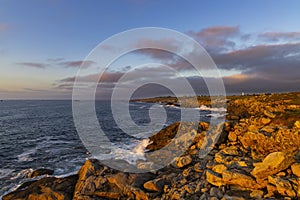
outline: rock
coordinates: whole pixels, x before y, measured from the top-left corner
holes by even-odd
[[[232,127],[231,123],[227,122],[225,122],[224,125],[224,131],[229,132],[230,131]]]
[[[203,172],[204,168],[201,164],[202,163],[196,163],[194,166],[194,168],[195,172],[199,172],[197,173]]]
[[[143,187],[147,190],[151,192],[162,192],[165,184],[165,181],[163,179],[159,178],[157,179],[151,180],[144,183]]]
[[[227,155],[221,151],[215,154],[215,160],[217,163],[221,163],[227,165],[228,165],[232,162],[233,158],[233,156],[227,154]]]
[[[267,185],[267,189],[268,193],[264,196],[264,198],[268,198],[274,196],[274,193],[277,191],[275,186],[274,186],[270,184]]]
[[[93,195],[101,198],[102,196],[102,198],[115,199],[120,199],[121,197],[120,193],[114,192],[99,191],[95,191],[93,194]]]
[[[264,113],[264,115],[272,119],[276,117],[277,116],[273,113],[267,110],[265,110]]]
[[[209,124],[206,122],[200,122],[199,125],[201,128],[201,129],[205,131],[209,129]]]
[[[282,178],[270,176],[268,176],[268,182],[271,184],[275,185],[278,193],[284,196],[295,197],[296,197],[296,193],[293,189],[292,185],[291,184],[288,180],[285,180]]]
[[[245,198],[244,197],[234,196],[230,196],[226,194],[225,194],[221,200],[245,200]]]
[[[73,199],[73,195],[76,182],[78,178],[77,174],[63,178],[50,177],[46,177],[36,181],[34,181],[25,188],[18,189],[11,193],[4,196],[3,195],[3,200],[24,199],[39,199],[43,200],[43,199],[47,200],[50,199],[65,200],[69,200]]]
[[[217,187],[212,187],[210,190],[210,194],[209,192],[210,196],[215,197],[218,199],[222,198],[223,196],[223,194],[220,189],[216,188]]]
[[[234,185],[238,186],[242,188],[253,189],[258,189],[262,188],[266,186],[258,184],[253,178],[245,174],[240,173],[238,172],[224,171],[222,174],[223,182],[226,184],[230,185]]]
[[[258,131],[258,127],[252,124],[253,125],[249,125],[248,128],[249,133],[250,132],[253,132],[254,133]],[[263,121],[262,123],[264,124]],[[265,117],[265,119],[266,119],[266,118]],[[261,120],[262,120],[262,119],[261,118]],[[271,121],[271,120],[270,119],[270,121]],[[269,123],[269,122],[268,121],[268,123]]]
[[[274,127],[270,126],[266,126],[262,128],[261,131],[263,131],[267,133],[272,133],[274,132]],[[269,134],[269,135],[270,135],[271,134]]]
[[[147,150],[151,150],[154,151],[162,148],[171,142],[171,141],[175,136],[177,134],[180,123],[181,122],[177,122],[163,129],[157,133],[148,138],[150,139],[150,143],[146,148]]]
[[[229,146],[231,147],[227,147],[221,150],[220,152],[226,155],[235,156],[237,156],[239,154],[238,151],[237,147],[235,146]]]
[[[130,193],[134,194],[133,195],[129,194],[131,195],[127,195],[131,197],[131,199],[142,200],[148,200],[149,198],[147,194],[145,192],[138,188],[129,188]]]
[[[287,155],[282,152],[274,152],[270,154],[262,161],[264,162],[255,164],[255,167],[251,173],[256,179],[264,179],[271,175],[275,174],[289,167],[294,161],[292,157]]]
[[[300,177],[300,163],[293,163],[295,164],[291,165],[291,169],[293,174],[299,177]]]
[[[272,119],[268,118],[263,117],[262,119],[261,117],[261,123],[264,125],[266,125],[270,123],[272,121],[270,120]]]
[[[262,199],[264,192],[261,190],[254,190],[250,193],[250,197],[256,199]]]
[[[188,165],[192,162],[192,159],[190,155],[185,155],[187,156],[180,157],[176,159],[176,165],[179,169],[180,168],[184,167]]]
[[[28,175],[28,178],[33,178],[38,176],[47,175],[52,175],[54,172],[54,170],[44,168],[40,168],[40,169],[35,170]]]
[[[278,177],[282,177],[286,176],[286,173],[284,172],[280,172],[275,175]]]
[[[222,175],[211,170],[207,170],[206,173],[206,180],[211,184],[219,187],[225,185],[224,181],[223,183]]]
[[[184,188],[184,190],[190,194],[193,194],[194,192],[194,190],[192,186],[190,185],[185,185]]]
[[[294,124],[294,126],[295,128],[300,129],[300,121],[296,121]]]
[[[172,195],[171,199],[176,200],[178,200],[182,198],[182,195],[177,191],[175,191]]]
[[[236,120],[239,120],[239,116],[235,115],[228,115],[225,117],[229,120],[234,120],[232,121]]]
[[[205,191],[200,197],[199,200],[207,200],[209,197],[209,193],[208,195]]]
[[[225,165],[221,164],[218,164],[214,166],[213,165],[212,170],[215,172],[221,174],[226,170],[227,170],[227,167]]]
[[[74,200],[91,199],[95,196],[102,198],[107,198],[118,199],[123,198],[148,199],[148,195],[143,191],[139,188],[142,188],[144,183],[154,178],[155,175],[150,173],[138,174],[132,174],[121,172],[114,170],[102,165],[98,160],[90,159],[85,162],[85,163],[78,172],[79,178],[77,182],[74,194]]]
[[[235,132],[229,132],[228,136],[228,140],[234,142],[237,140],[237,134],[236,136]]]

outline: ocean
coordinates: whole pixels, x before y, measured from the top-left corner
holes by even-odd
[[[63,176],[77,172],[85,161],[85,160],[91,156],[81,141],[78,135],[73,121],[72,108],[72,101],[62,100],[8,100],[0,102],[0,197],[4,194],[12,190],[27,180],[26,177],[33,169],[43,168],[54,169],[54,176]],[[114,145],[108,147],[107,157],[122,159],[133,162],[138,158],[142,157],[144,148],[147,144],[147,138],[153,134],[153,130],[129,136],[120,129],[115,122],[111,110],[109,101],[97,101],[95,105],[98,120],[101,127],[110,140]],[[151,120],[149,114],[149,110],[155,104],[136,102],[131,102],[129,108],[132,120],[139,126],[146,125],[154,118],[160,115],[151,114]],[[181,109],[175,107],[159,105],[153,108],[158,109],[165,108],[166,116],[165,120],[157,120],[157,127],[164,127],[181,120]],[[208,121],[212,115],[212,111],[205,107],[199,110],[202,121]],[[216,118],[220,114],[214,110]],[[126,121],[124,121],[124,126],[126,126]]]

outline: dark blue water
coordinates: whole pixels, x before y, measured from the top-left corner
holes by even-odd
[[[25,177],[31,170],[43,167],[53,169],[55,175],[63,175],[71,173],[75,173],[90,155],[82,143],[77,134],[72,115],[72,101],[25,101],[6,101],[0,102],[0,196],[23,182]],[[101,126],[111,141],[116,144],[129,143],[134,140],[138,140],[134,136],[128,135],[118,128],[111,113],[110,106],[110,102],[104,101],[97,101],[96,104],[97,117]],[[130,103],[130,113],[133,121],[139,125],[147,125],[151,120],[149,116],[149,108],[154,104],[136,103]],[[167,119],[158,122],[165,126],[180,120],[180,109],[165,107],[167,115]],[[207,114],[206,110],[203,114]]]

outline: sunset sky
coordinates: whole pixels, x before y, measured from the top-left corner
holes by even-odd
[[[132,28],[149,27],[159,27],[172,29],[189,35],[201,44],[209,53],[219,69],[224,81],[226,92],[230,94],[261,92],[275,92],[300,91],[300,1],[296,0],[283,1],[259,0],[240,1],[236,0],[222,1],[164,1],[158,0],[148,1],[144,0],[80,1],[70,1],[50,0],[44,1],[28,0],[24,1],[10,0],[0,0],[0,99],[71,99],[74,78],[83,60],[99,43],[113,35]],[[114,69],[107,72],[103,81],[112,89],[114,84],[132,65],[141,64],[146,61],[162,63],[170,63],[171,56],[164,56],[162,52],[145,52],[131,54],[114,63]],[[172,61],[172,66],[178,71],[184,74],[194,87],[198,94],[204,93],[202,77],[194,77],[187,69],[183,63]],[[141,96],[152,96],[168,94],[152,86],[151,93],[147,92]],[[146,68],[157,78],[167,78],[154,68]],[[92,61],[87,61],[86,65],[90,70],[97,67]],[[94,75],[91,70],[86,72],[86,78]],[[214,78],[214,74],[207,73],[210,78]],[[104,93],[103,98],[108,96]]]

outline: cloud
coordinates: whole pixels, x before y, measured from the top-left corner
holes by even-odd
[[[86,61],[67,61],[61,62],[65,59],[63,58],[50,58],[43,62],[20,62],[15,64],[27,67],[38,68],[42,69],[43,68],[59,66],[65,68],[77,68],[81,67],[85,69],[93,66],[97,63],[96,62],[88,60]]]
[[[100,81],[99,79],[99,75],[98,73],[94,74],[87,75],[83,76],[73,77],[69,77],[59,80],[58,81],[58,82],[63,84],[66,83],[72,83],[72,85],[75,81],[76,80],[79,82],[85,83],[98,82],[96,81],[101,82],[110,83],[117,82],[124,73],[120,72],[104,72],[102,75]]]
[[[264,45],[259,45],[243,49],[232,51],[226,53],[220,54],[211,54],[213,59],[219,68],[228,70],[232,69],[236,69],[247,72],[259,72],[268,69],[269,74],[274,74],[281,66],[284,70],[285,67],[293,67],[295,71],[299,71],[300,59],[300,43],[293,44],[287,43],[288,44]]]
[[[264,39],[276,42],[276,41],[285,40],[293,40],[298,39],[299,41],[300,37],[300,32],[264,32],[266,33],[259,34],[259,38],[260,36],[263,40]]]
[[[49,65],[45,63],[31,62],[18,62],[20,63],[15,63],[18,65],[27,67],[36,68],[43,69],[47,67]]]
[[[237,37],[244,37],[241,33],[239,27],[237,26],[213,26],[215,27],[211,27],[205,28],[197,32],[192,31],[188,31],[188,34],[194,38],[202,44],[208,51],[211,50],[215,52],[218,51],[216,52],[224,51],[229,49],[233,49],[236,45],[232,38]]]
[[[239,33],[240,31],[238,26],[216,26],[214,27],[210,27],[203,29],[202,30],[198,32],[194,32],[194,34],[198,37],[202,37],[207,38],[212,37],[227,38],[231,36],[233,36]]]
[[[30,88],[23,88],[24,91],[37,92],[47,92],[48,91],[49,93],[49,90],[36,89]]]
[[[224,84],[228,94],[252,93],[267,92],[283,92],[300,90],[300,40],[300,32],[276,32],[254,33],[243,33],[238,26],[217,26],[205,28],[197,32],[188,30],[188,34],[201,43],[211,56],[219,69],[226,72],[233,71],[235,74],[223,77]],[[116,72],[106,71],[101,78],[98,91],[100,97],[110,97],[111,92],[115,89],[116,84],[124,74],[129,72],[133,73],[132,78],[120,86],[122,92],[127,93],[131,87],[142,84],[140,89],[135,93],[136,97],[144,97],[170,95],[170,90],[156,84],[160,80],[170,80],[174,81],[174,85],[180,89],[179,77],[165,70],[161,67],[148,66],[138,70],[129,67],[121,68]],[[136,51],[136,55],[141,55],[155,60],[159,63],[172,67],[176,72],[188,72],[186,78],[190,83],[197,94],[208,94],[208,90],[203,77],[193,75],[192,67],[189,63],[179,56],[169,52],[150,48]],[[195,49],[191,48],[187,51],[183,51],[184,46],[176,41],[169,39],[154,40],[144,39],[131,45],[136,48],[147,46],[155,46],[156,43],[175,52],[182,52],[186,55],[195,53]],[[64,90],[71,90],[76,77],[68,77],[57,82],[57,88]],[[77,78],[82,84],[94,82],[98,81],[99,77],[96,73]],[[217,79],[213,77],[205,77],[211,84]],[[146,80],[150,80],[155,84],[148,84],[143,86],[142,82]],[[73,63],[74,67],[79,65],[79,63]]]
[[[50,58],[46,60],[49,62],[60,62],[66,59],[62,58]]]
[[[89,60],[85,61],[69,61],[57,63],[61,66],[68,68],[78,68],[82,66],[84,68],[88,68],[95,64],[96,64],[96,62]]]

